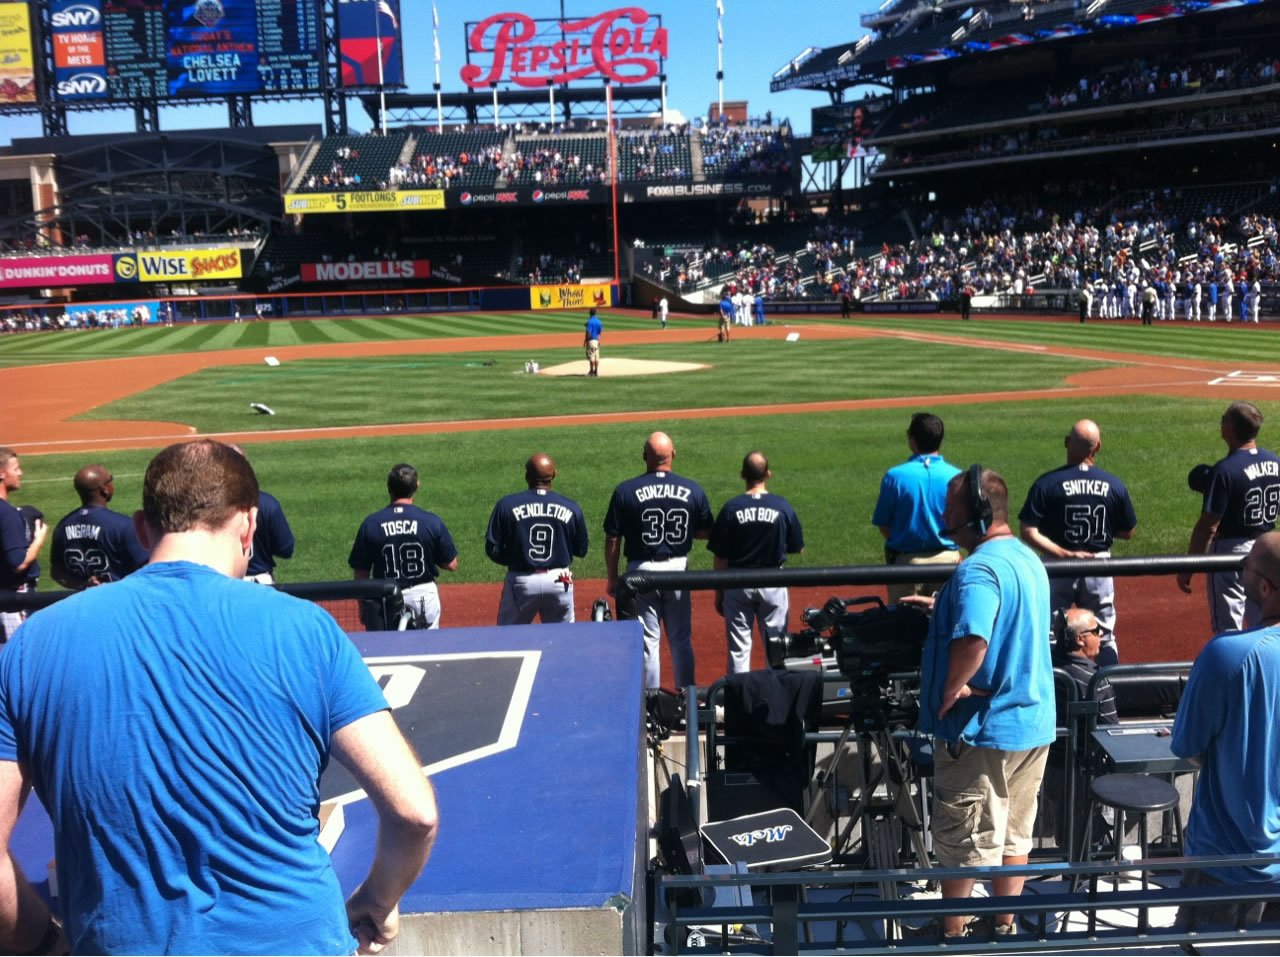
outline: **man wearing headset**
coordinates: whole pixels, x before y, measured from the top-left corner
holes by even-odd
[[[930,630],[922,655],[920,731],[934,735],[935,785],[932,831],[938,863],[945,868],[1025,864],[1029,853],[1039,790],[1056,725],[1051,657],[1049,581],[1038,555],[1019,540],[1008,524],[1008,488],[999,474],[975,464],[948,483],[943,522],[947,534],[969,555],[935,597],[909,596],[902,601],[933,609]],[[916,930],[912,935],[963,937],[975,930],[967,917],[958,915]],[[970,879],[942,880],[943,898],[968,898],[975,882]],[[993,880],[994,896],[1016,896],[1022,892],[1023,877],[1004,877]],[[991,932],[1000,936],[1016,932],[1013,913],[995,915]]]

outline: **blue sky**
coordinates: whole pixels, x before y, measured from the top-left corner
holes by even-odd
[[[771,74],[807,46],[825,46],[857,38],[864,32],[857,17],[879,5],[872,0],[845,2],[826,0],[724,0],[724,91],[726,100],[747,100],[753,116],[771,110],[775,118],[789,117],[798,132],[808,133],[810,108],[827,103],[826,95],[800,91],[772,94],[768,91]],[[690,118],[702,115],[716,98],[716,0],[635,0],[636,5],[661,16],[669,34],[668,105]],[[464,23],[513,9],[535,18],[559,17],[560,0],[438,0],[441,25],[442,89],[448,93],[465,89],[457,74],[464,64]],[[430,0],[401,0],[407,78],[410,92],[431,93],[434,80]],[[216,128],[225,125],[225,105],[162,109],[161,129]],[[256,105],[253,112],[257,125],[324,121],[318,101]],[[71,133],[129,131],[133,120],[131,111],[70,114]],[[4,117],[0,139],[42,135],[38,117]],[[624,5],[618,0],[565,0],[567,16],[588,16]],[[354,128],[365,129],[370,121],[358,106],[348,114]]]

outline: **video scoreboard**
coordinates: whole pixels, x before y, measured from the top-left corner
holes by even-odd
[[[54,99],[64,101],[106,100],[112,101],[253,94],[295,94],[321,90],[319,0],[52,0],[50,13],[55,80]]]

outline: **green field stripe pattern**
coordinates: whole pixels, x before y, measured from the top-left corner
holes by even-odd
[[[1072,348],[1173,358],[1200,359],[1226,363],[1280,363],[1280,337],[1273,330],[1239,323],[1156,323],[1145,327],[1134,321],[1095,320],[1085,324],[994,319],[958,323],[954,319],[913,317],[904,319],[859,320],[857,325],[899,332],[979,338],[1001,342],[1046,346],[1066,346]]]
[[[155,327],[0,335],[0,366],[72,361],[133,355],[150,355],[260,347],[274,347],[331,342],[360,342],[472,337],[484,335],[513,336],[562,333],[581,334],[586,312],[524,312],[516,313],[449,313],[420,316],[379,316],[345,319],[328,318],[182,324],[171,328]],[[656,327],[651,319],[613,314],[602,313],[607,332]]]
[[[1106,366],[1092,361],[1039,355],[1020,356],[1017,362],[988,363],[981,348],[885,339],[823,341],[742,340],[725,346],[714,342],[627,346],[605,351],[605,358],[703,363],[707,368],[686,372],[595,380],[580,376],[524,375],[524,362],[536,359],[544,369],[563,363],[584,362],[580,349],[299,360],[276,367],[253,365],[211,368],[92,411],[90,419],[182,420],[203,432],[217,432],[500,418],[533,418],[577,413],[750,406],[986,391],[1037,390],[1061,386],[1070,373]],[[251,413],[249,402],[265,403],[277,413],[273,417]]]

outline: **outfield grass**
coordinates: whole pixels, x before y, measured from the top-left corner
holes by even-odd
[[[433,314],[422,316],[390,316],[231,323],[219,322],[190,325],[0,336],[0,366],[73,361],[90,358],[300,345],[488,335],[515,336],[560,332],[581,333],[584,318],[581,312]],[[1221,323],[1140,325],[1132,321],[1053,322],[981,318],[962,324],[953,317],[876,317],[854,320],[854,325],[1048,346],[1055,345],[1172,357],[1213,359],[1221,362],[1280,360],[1280,336],[1270,328]],[[655,328],[653,320],[643,315],[604,312],[606,351],[610,331]],[[850,323],[831,316],[778,316],[773,321],[799,327],[811,324]],[[701,320],[713,329],[710,316]],[[674,320],[677,326],[690,320]]]

